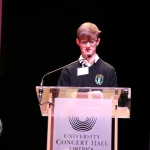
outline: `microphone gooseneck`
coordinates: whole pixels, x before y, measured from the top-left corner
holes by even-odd
[[[40,104],[42,103],[40,103],[42,99],[43,87],[44,78],[48,75],[60,70],[73,64],[86,59],[86,58],[90,58],[91,56],[91,54],[88,54],[86,57],[80,60],[75,61],[69,64],[64,66],[52,71],[47,73],[42,77],[39,90],[39,95],[38,100]]]

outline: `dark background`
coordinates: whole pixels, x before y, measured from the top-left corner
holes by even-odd
[[[119,139],[118,144],[119,150],[130,149],[137,149],[148,150],[149,138],[149,113],[148,109],[149,99],[146,95],[147,91],[146,86],[149,80],[147,54],[148,50],[146,38],[148,34],[146,29],[148,18],[147,4],[122,2],[116,3],[112,2],[98,3],[94,1],[86,2],[67,3],[63,2],[49,2],[45,1],[38,2],[34,1],[22,2],[18,0],[14,1],[3,1],[2,43],[4,52],[6,53],[4,58],[3,73],[0,77],[0,118],[3,124],[3,132],[0,138],[0,150],[13,148],[17,150],[29,149],[46,149],[47,127],[47,118],[41,116],[40,110],[36,96],[35,87],[40,84],[41,79],[44,74],[48,72],[68,64],[76,60],[80,56],[80,51],[75,42],[77,28],[83,23],[88,21],[96,24],[102,32],[101,35],[101,42],[97,50],[98,55],[104,60],[115,67],[117,74],[119,87],[131,87],[132,91],[131,114],[131,119],[119,119]],[[59,71],[46,77],[44,81],[44,85],[52,86],[56,86],[61,71]]]

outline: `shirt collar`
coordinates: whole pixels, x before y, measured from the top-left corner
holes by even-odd
[[[87,60],[82,60],[85,59],[81,56],[83,55],[80,55],[79,60],[80,64],[81,62],[83,66],[83,64],[89,67],[90,66],[92,65],[90,64],[89,64]],[[94,60],[95,63],[98,61],[99,57],[96,53]]]

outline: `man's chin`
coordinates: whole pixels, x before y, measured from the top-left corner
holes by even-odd
[[[92,55],[92,53],[91,52],[87,52],[86,55],[87,56],[88,55]]]
[[[81,56],[84,58],[90,56],[88,55],[93,55],[91,53],[87,53]]]

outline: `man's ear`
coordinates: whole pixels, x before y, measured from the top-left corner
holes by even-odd
[[[78,46],[80,46],[80,42],[77,37],[76,42]]]
[[[97,46],[98,46],[100,42],[100,38],[98,38],[97,42]]]

